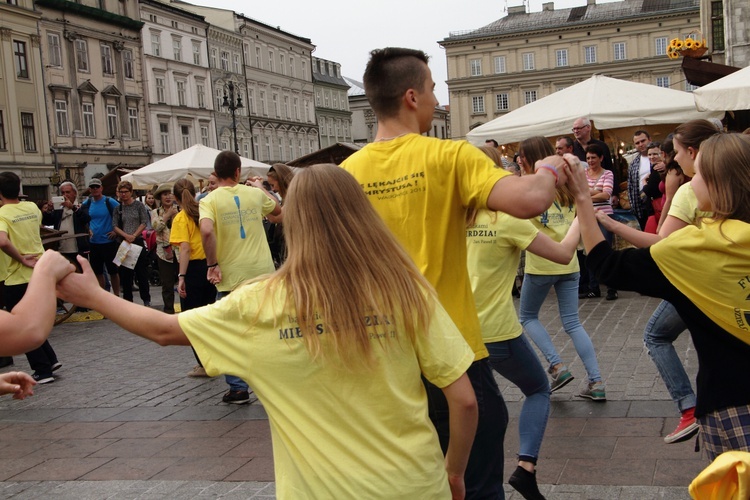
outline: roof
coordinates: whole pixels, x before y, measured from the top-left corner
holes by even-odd
[[[324,59],[313,57],[312,71],[313,81],[317,83],[325,83],[345,87],[349,87],[349,86],[345,79],[341,76],[337,76],[331,75],[328,71],[324,74],[318,71],[318,64],[326,64],[330,63],[339,69],[339,75],[340,73],[340,66],[338,63]]]
[[[571,27],[615,21],[620,22],[627,20],[657,15],[675,14],[680,12],[699,11],[700,0],[623,0],[625,1],[587,5],[571,8],[528,13],[512,13],[479,29],[474,30],[451,32],[448,37],[441,42],[447,43],[490,36],[557,28]]]
[[[365,92],[363,83],[352,79],[348,77],[344,76],[343,78],[350,87],[348,91],[348,96],[361,96],[365,95]]]
[[[322,163],[332,163],[338,165],[355,152],[362,148],[360,146],[352,143],[340,142],[303,156],[287,163],[287,165],[295,167],[305,167]]]

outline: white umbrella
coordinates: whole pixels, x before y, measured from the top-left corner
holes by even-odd
[[[745,110],[750,109],[750,66],[730,74],[693,91],[694,100],[696,108],[701,111],[722,111]]]
[[[190,174],[195,180],[206,179],[214,169],[214,163],[216,156],[222,151],[197,144],[189,148],[143,167],[123,176],[122,179],[131,182],[135,188],[146,189],[156,184],[167,183],[172,183],[184,178]],[[241,157],[241,175],[243,179],[251,175],[259,175],[265,178],[270,166],[266,164],[247,158]]]
[[[686,92],[602,76],[594,74],[591,78],[526,105],[469,131],[467,138],[471,143],[479,145],[489,139],[495,139],[501,144],[517,142],[532,136],[544,136],[571,135],[571,127],[576,118],[586,117],[593,121],[598,130],[626,127],[666,124],[678,124],[696,118],[722,118],[723,112],[704,113],[696,111],[693,96]]]

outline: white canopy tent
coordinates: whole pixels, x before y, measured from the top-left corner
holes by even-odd
[[[570,135],[573,122],[580,117],[586,117],[593,121],[598,130],[665,124],[678,124],[696,118],[721,118],[724,112],[700,112],[696,110],[693,96],[686,92],[602,76],[594,75],[589,79],[554,93],[495,119],[474,129],[467,134],[467,138],[472,144],[481,145],[485,140],[494,139],[503,144],[518,142],[532,136],[545,136]]]
[[[172,183],[184,178],[190,174],[196,181],[207,178],[214,169],[214,163],[216,156],[222,151],[201,145],[196,145],[165,158],[145,166],[133,172],[123,176],[122,180],[131,182],[136,189],[147,189],[156,184],[167,183]],[[258,175],[265,178],[270,166],[266,164],[247,158],[241,157],[241,178],[246,178],[251,175]]]
[[[696,89],[693,93],[696,108],[701,111],[723,111],[746,110],[750,109],[750,66],[730,74],[700,88]]]

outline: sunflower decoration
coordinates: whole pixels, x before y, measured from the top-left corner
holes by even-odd
[[[692,34],[683,39],[677,38],[670,40],[667,50],[667,56],[671,59],[677,59],[681,56],[690,57],[701,57],[708,49],[706,41],[704,38],[698,39],[694,39]]]
[[[687,50],[693,50],[695,47],[695,42],[692,38],[688,38],[684,40],[683,45],[684,49]]]

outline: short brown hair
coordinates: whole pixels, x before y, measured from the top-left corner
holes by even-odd
[[[241,168],[241,159],[237,153],[230,151],[222,151],[216,157],[214,165],[214,170],[218,179],[230,179],[234,178],[237,169]]]
[[[414,89],[423,90],[427,76],[426,68],[429,58],[422,50],[389,47],[372,51],[363,77],[366,97],[378,118],[386,118],[396,116],[400,107],[401,98],[407,90]]]
[[[117,186],[118,191],[124,188],[132,192],[133,190],[133,186],[131,182],[127,181],[120,181]]]

